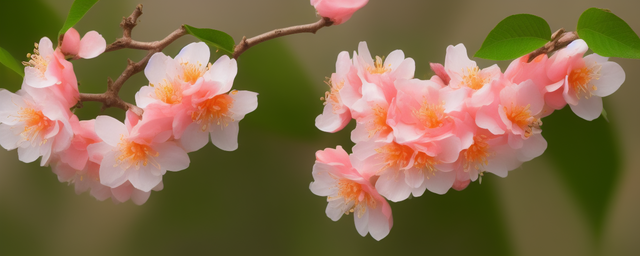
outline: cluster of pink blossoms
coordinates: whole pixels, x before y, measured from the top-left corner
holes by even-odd
[[[596,54],[583,56],[588,48],[584,41],[576,40],[550,57],[542,54],[529,63],[527,55],[513,61],[503,74],[497,65],[481,69],[467,55],[466,48],[462,44],[447,47],[445,65],[431,64],[436,75],[428,80],[414,79],[415,62],[398,50],[391,52],[385,59],[378,57],[372,58],[365,42],[361,43],[351,59],[348,52],[341,52],[336,63],[336,71],[327,82],[331,89],[324,97],[325,105],[323,113],[316,118],[316,126],[324,132],[336,132],[344,128],[353,118],[357,127],[352,131],[353,153],[349,154],[340,147],[317,152],[310,189],[316,195],[328,197],[327,216],[335,221],[345,214],[353,213],[357,230],[363,237],[368,233],[378,241],[389,233],[393,223],[390,206],[384,198],[396,202],[421,195],[427,190],[442,195],[451,188],[461,190],[487,172],[503,177],[523,163],[541,155],[548,145],[541,133],[542,118],[568,104],[576,115],[589,121],[597,118],[602,112],[602,98],[616,91],[624,81],[626,75],[620,66]]]
[[[95,31],[88,32],[81,40],[77,31],[71,28],[64,36],[61,46],[54,49],[51,40],[43,37],[25,64],[25,76],[22,89],[15,93],[0,89],[0,145],[7,150],[18,149],[19,161],[32,162],[41,157],[41,166],[50,166],[61,182],[74,183],[77,194],[89,190],[91,195],[101,201],[111,197],[114,202],[124,202],[130,199],[137,204],[145,203],[153,190],[163,189],[162,176],[168,171],[178,171],[188,168],[190,161],[187,153],[198,150],[206,145],[210,137],[213,144],[223,150],[231,151],[237,149],[238,121],[257,108],[257,93],[245,91],[230,91],[237,71],[236,61],[226,56],[221,57],[214,64],[209,63],[210,50],[205,43],[193,43],[186,46],[174,59],[159,52],[152,56],[144,72],[151,86],[143,86],[136,95],[136,104],[145,111],[141,117],[128,110],[124,123],[108,116],[99,116],[94,120],[81,121],[69,110],[78,103],[80,97],[77,80],[70,59],[81,58],[94,58],[105,51],[106,43],[103,37]]]

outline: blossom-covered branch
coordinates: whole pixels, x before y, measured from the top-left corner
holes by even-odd
[[[87,94],[81,93],[79,98],[80,102],[89,101],[97,101],[103,103],[103,108],[116,107],[126,110],[131,110],[141,117],[143,110],[134,105],[126,102],[121,99],[118,94],[123,85],[132,75],[143,71],[152,55],[163,50],[167,46],[188,32],[182,26],[174,31],[162,40],[153,42],[142,42],[131,39],[131,31],[137,24],[137,20],[142,13],[142,6],[140,3],[131,15],[123,20],[120,25],[123,29],[123,37],[118,39],[114,42],[106,47],[106,52],[127,48],[134,49],[148,50],[147,54],[143,59],[138,62],[134,62],[129,59],[127,67],[119,77],[114,81],[108,79],[108,88],[106,92],[102,94]]]
[[[276,29],[248,39],[244,36],[241,41],[237,46],[236,44],[233,55],[233,58],[237,59],[242,53],[251,47],[262,42],[284,36],[299,33],[311,33],[315,34],[319,29],[333,25],[333,22],[328,18],[324,17],[314,23],[289,27],[286,28]]]
[[[552,34],[551,41],[547,43],[542,47],[536,50],[529,55],[528,63],[530,62],[538,56],[543,54],[547,54],[563,48],[567,46],[567,45],[575,40],[579,39],[578,33],[571,31],[567,32],[562,28]]]

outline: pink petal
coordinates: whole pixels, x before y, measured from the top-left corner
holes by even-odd
[[[447,172],[437,171],[432,175],[428,175],[424,182],[426,183],[426,188],[430,191],[437,194],[445,194],[453,185],[455,181],[456,173],[453,171]]]
[[[104,52],[106,48],[106,41],[98,32],[94,31],[88,31],[83,37],[80,41],[80,49],[77,55],[85,59],[89,59],[94,58],[98,56]]]
[[[602,111],[603,107],[602,98],[596,96],[592,96],[589,98],[581,98],[578,104],[576,105],[569,104],[573,112],[578,116],[588,121],[591,121],[599,117]]]
[[[210,50],[208,46],[203,42],[195,42],[189,44],[183,48],[181,50],[178,55],[174,58],[178,63],[182,63],[187,62],[191,64],[200,64],[204,66],[208,65],[210,54]]]
[[[65,55],[78,55],[78,52],[80,48],[80,36],[78,32],[74,28],[70,28],[65,32],[62,43],[61,50]]]
[[[234,91],[229,94],[229,96],[234,99],[232,108],[229,111],[233,112],[232,118],[237,121],[239,121],[243,119],[245,115],[257,109],[258,103],[257,97],[258,93],[253,92],[249,91]]]
[[[100,165],[99,175],[101,184],[114,188],[119,186],[123,184],[127,179],[127,171],[121,168],[116,161],[116,153],[112,151],[105,154]]]
[[[188,168],[190,161],[188,154],[185,150],[176,145],[174,142],[168,141],[169,142],[162,143],[152,148],[158,152],[158,156],[156,159],[161,168],[170,171],[179,171]]]

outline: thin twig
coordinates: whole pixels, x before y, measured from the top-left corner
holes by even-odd
[[[102,94],[90,94],[80,93],[80,102],[89,101],[103,102],[103,109],[110,107],[116,107],[125,110],[131,110],[141,117],[143,110],[138,107],[124,101],[118,95],[120,90],[126,81],[132,76],[143,71],[152,55],[163,50],[167,46],[182,36],[187,34],[186,29],[182,26],[174,31],[162,40],[153,42],[142,42],[136,41],[131,38],[132,29],[137,25],[137,20],[142,13],[142,6],[140,3],[130,16],[123,19],[120,25],[123,30],[123,37],[118,39],[107,47],[105,52],[117,50],[125,48],[147,50],[147,54],[143,59],[138,62],[134,62],[129,59],[127,66],[121,75],[113,82],[109,77],[107,91]]]
[[[530,62],[540,55],[545,54],[551,53],[557,50],[561,49],[565,47],[573,41],[579,39],[578,33],[571,31],[567,32],[562,28],[552,34],[551,41],[546,43],[544,46],[536,50],[529,55],[528,63]]]
[[[309,24],[301,25],[278,29],[276,29],[248,39],[245,37],[243,37],[240,43],[236,45],[234,49],[233,58],[238,59],[239,56],[248,49],[262,42],[276,38],[292,34],[301,33],[311,33],[315,34],[321,28],[330,26],[334,23],[328,18],[322,18],[316,22]]]

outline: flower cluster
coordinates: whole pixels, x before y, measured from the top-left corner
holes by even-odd
[[[114,202],[124,202],[130,199],[137,204],[145,204],[152,190],[157,191],[163,189],[162,176],[168,171],[178,171],[188,168],[190,161],[187,153],[203,148],[208,142],[210,137],[213,144],[223,150],[231,151],[237,149],[238,121],[257,108],[257,93],[252,92],[231,90],[237,70],[236,61],[226,56],[221,57],[214,64],[209,63],[210,50],[204,43],[193,43],[182,49],[175,59],[160,53],[153,55],[144,71],[150,82],[150,86],[143,86],[136,95],[136,103],[144,112],[141,117],[128,110],[124,123],[108,116],[100,116],[92,120],[81,121],[69,110],[78,103],[80,97],[77,80],[70,60],[78,58],[94,58],[105,51],[106,43],[103,37],[95,31],[88,32],[82,39],[74,28],[64,34],[62,44],[55,49],[48,38],[42,38],[33,53],[28,55],[30,59],[25,65],[25,76],[22,89],[15,93],[0,89],[0,145],[7,150],[18,149],[19,159],[24,162],[32,162],[41,157],[40,166],[50,166],[61,182],[74,183],[77,194],[89,190],[91,195],[101,201],[111,197]]]
[[[504,73],[495,65],[481,69],[467,55],[466,48],[462,44],[447,47],[444,65],[430,64],[436,75],[428,80],[413,79],[416,64],[399,50],[391,52],[386,59],[377,56],[372,58],[365,42],[361,43],[351,59],[348,52],[341,52],[336,63],[336,71],[327,82],[331,90],[325,94],[325,109],[316,119],[316,126],[324,132],[338,132],[354,118],[357,126],[350,135],[355,145],[350,156],[341,147],[317,152],[310,189],[315,195],[328,196],[327,214],[333,221],[353,211],[358,232],[364,236],[369,233],[377,240],[384,238],[392,227],[392,217],[389,205],[381,196],[394,202],[420,196],[427,190],[444,195],[450,188],[461,190],[487,172],[503,177],[523,163],[541,155],[548,145],[541,133],[542,118],[568,104],[576,115],[588,120],[596,119],[602,111],[602,97],[610,95],[620,87],[625,78],[624,70],[617,64],[596,54],[583,56],[588,48],[584,41],[576,40],[550,57],[541,54],[528,63],[528,55],[513,61]]]

